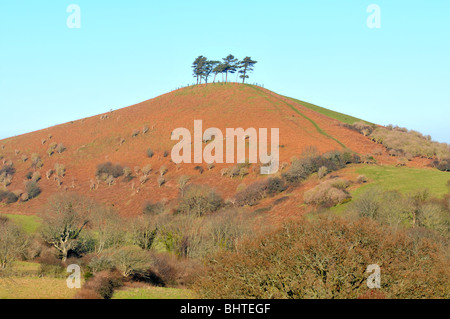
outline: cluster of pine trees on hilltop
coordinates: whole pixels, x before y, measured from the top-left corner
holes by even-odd
[[[252,60],[251,57],[245,57],[241,62],[231,54],[224,58],[222,62],[214,60],[208,60],[205,56],[200,56],[195,59],[192,65],[193,71],[193,76],[197,78],[197,84],[201,84],[203,78],[206,84],[208,83],[208,79],[210,75],[214,74],[214,83],[216,78],[217,74],[222,73],[222,81],[225,73],[225,82],[227,82],[228,77],[228,73],[233,74],[238,72],[240,78],[242,78],[242,83],[244,83],[245,79],[249,78],[248,74],[253,71],[253,68],[257,61]]]

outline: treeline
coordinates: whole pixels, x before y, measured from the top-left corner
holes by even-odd
[[[222,62],[217,60],[208,60],[207,57],[202,56],[198,56],[194,61],[192,65],[193,71],[193,75],[197,80],[197,84],[201,84],[203,79],[207,85],[208,79],[211,75],[214,75],[214,79],[213,82],[215,82],[217,74],[222,74],[222,82],[225,74],[225,82],[229,81],[228,80],[228,73],[232,74],[237,73],[242,80],[242,83],[244,83],[246,78],[249,78],[249,73],[253,72],[254,65],[258,62],[251,59],[251,57],[246,57],[241,61],[230,54],[226,57],[222,59]]]

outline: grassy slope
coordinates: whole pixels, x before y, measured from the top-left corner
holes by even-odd
[[[427,169],[403,167],[366,165],[357,165],[349,168],[348,172],[357,175],[365,175],[370,182],[351,191],[353,200],[357,199],[361,194],[372,187],[378,187],[384,190],[397,190],[405,194],[427,188],[431,196],[441,198],[450,191],[447,185],[448,180],[450,180],[450,174],[434,169]],[[344,211],[348,204],[344,204],[333,208],[336,213],[340,213]]]
[[[370,122],[338,112],[327,109],[319,106],[290,97],[286,97],[297,103],[301,104],[310,109],[317,112],[347,124],[352,124],[356,122],[362,121],[371,124]]]
[[[36,233],[41,224],[39,217],[32,215],[23,215],[9,214],[5,214],[6,217],[10,219],[13,223],[22,228],[27,234],[31,234]]]
[[[9,277],[5,278],[0,278],[0,299],[68,299],[73,298],[77,291],[77,289],[69,289],[65,279],[30,277]]]

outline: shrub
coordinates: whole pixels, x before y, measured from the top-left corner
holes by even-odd
[[[169,153],[166,149],[163,154],[163,157],[167,157],[169,154]]]
[[[2,202],[6,197],[7,199],[7,196],[9,192],[6,190],[0,189],[0,202]]]
[[[49,179],[50,179],[50,178],[54,173],[55,172],[51,169],[47,171],[46,174],[46,178]]]
[[[55,149],[59,154],[60,154],[66,150],[66,146],[65,148],[64,144],[60,143],[60,145],[59,143]]]
[[[134,130],[132,133],[132,137],[135,137],[139,135],[140,131],[138,130]]]
[[[450,269],[443,250],[435,242],[425,239],[412,240],[404,231],[395,233],[388,227],[383,227],[374,221],[367,219],[362,219],[352,222],[340,218],[324,216],[311,221],[302,220],[289,222],[276,230],[240,245],[238,252],[222,251],[212,257],[205,272],[192,286],[201,298],[224,298],[228,299],[247,298],[267,299],[272,298],[304,299],[315,298],[329,299],[342,298],[356,298],[369,292],[366,283],[370,273],[366,272],[368,265],[377,264],[382,268],[382,286],[380,290],[386,298],[446,298],[448,294],[448,280]]]
[[[334,171],[338,169],[332,161],[328,160],[321,156],[317,155],[318,156],[310,156],[299,159],[295,159],[292,163],[291,167],[287,172],[282,175],[289,183],[296,183],[306,179],[312,174],[318,172],[319,168],[323,166],[328,168],[330,171]]]
[[[202,166],[196,166],[195,165],[194,170],[197,170],[201,175],[204,171],[204,170]]]
[[[277,177],[273,177],[262,180],[257,181],[251,184],[246,188],[235,195],[234,199],[237,206],[243,206],[247,205],[252,206],[257,204],[261,200],[268,196],[273,196],[285,190],[286,186],[283,180]]]
[[[331,207],[343,202],[347,200],[352,197],[345,190],[349,185],[347,181],[340,179],[332,179],[320,183],[318,186],[304,193],[304,199],[305,203],[310,204],[327,207]]]
[[[164,177],[161,176],[157,178],[157,183],[159,187],[160,187],[166,183],[166,181]]]
[[[97,295],[104,299],[111,299],[114,293],[114,289],[123,286],[123,280],[119,273],[107,271],[102,271],[97,274],[93,277],[88,280],[84,285],[81,291],[84,291],[84,293],[76,295],[79,300],[80,296],[84,298],[88,297],[92,297],[94,300]]]
[[[112,186],[115,182],[115,180],[114,176],[111,175],[107,177],[105,181],[108,185],[108,186]]]
[[[357,178],[357,183],[362,184],[367,182],[368,180],[366,176],[364,175],[359,175]]]
[[[28,160],[28,156],[24,154],[21,156],[22,162],[26,162]]]
[[[19,198],[19,196],[18,196],[12,192],[9,192],[6,196],[6,202],[7,204],[11,204],[17,202]]]
[[[239,175],[241,178],[242,179],[247,175],[249,174],[249,169],[245,167],[241,168],[239,171]]]
[[[439,170],[443,171],[447,171],[450,172],[450,157],[447,157],[447,158],[440,159],[442,160],[437,159],[433,161],[432,165]]]
[[[39,171],[37,171],[33,173],[32,176],[31,180],[35,182],[37,182],[41,179],[41,175]]]
[[[64,177],[66,172],[66,170],[65,165],[57,163],[56,163],[54,167],[56,175],[59,177]]]
[[[143,131],[142,129],[143,134],[146,134],[149,130],[148,126],[145,125],[143,128]]]
[[[215,166],[215,164],[213,163],[208,163],[207,166],[208,170],[210,170],[214,168]]]
[[[178,180],[178,187],[181,193],[181,196],[183,196],[185,188],[186,188],[187,184],[189,181],[190,177],[186,175],[182,175]]]
[[[113,270],[114,266],[113,267],[113,262],[109,256],[101,255],[99,256],[94,256],[90,261],[87,266],[88,269],[91,274],[95,274],[102,271],[108,271]]]
[[[164,166],[161,166],[159,171],[161,176],[164,176],[167,172],[168,171],[167,167],[163,165]]]
[[[148,180],[150,178],[146,175],[142,175],[144,176],[141,176],[139,180],[140,180],[141,185],[145,184]]]
[[[148,150],[147,148],[147,155],[150,159],[151,158],[155,155],[154,154],[153,150],[149,148]]]
[[[397,154],[397,156],[401,156],[405,154],[409,154],[408,157],[414,157],[419,156],[429,158],[436,157],[442,159],[450,156],[450,148],[448,144],[435,142],[428,136],[424,136],[418,132],[414,131],[408,131],[407,129],[396,127],[392,127],[391,129],[382,127],[377,127],[370,135],[371,139],[376,142],[381,144],[390,150],[390,154]]]
[[[151,173],[152,169],[152,168],[151,164],[149,164],[145,166],[142,169],[142,173],[146,176],[147,176]]]
[[[104,180],[105,180],[111,176],[114,178],[118,178],[124,174],[123,167],[119,164],[114,165],[110,162],[105,162],[107,163],[99,164],[97,167],[96,175]]]
[[[374,128],[374,126],[366,123],[367,122],[361,121],[350,124],[342,124],[342,126],[349,128],[358,132],[364,135],[365,136],[367,136],[371,134]]]
[[[164,203],[159,202],[154,204],[150,202],[147,202],[144,207],[143,212],[144,214],[151,215],[157,215],[161,214],[165,212],[165,207]]]
[[[131,168],[127,167],[124,167],[123,169],[124,177],[124,181],[127,182],[131,181],[134,177],[133,175],[132,177],[132,172]]]
[[[328,173],[328,168],[324,166],[321,166],[318,171],[318,175],[319,179],[321,179],[327,175]]]
[[[34,152],[31,156],[31,167],[35,169],[38,169],[42,167],[43,165],[43,163],[39,155],[35,153]]]
[[[197,216],[202,216],[206,214],[211,213],[216,211],[223,206],[224,203],[222,198],[213,190],[209,187],[197,185],[191,185],[185,189],[184,195],[181,199],[178,207],[177,212],[185,214],[191,214]]]
[[[111,258],[116,269],[119,270],[124,277],[128,277],[134,273],[144,271],[149,268],[150,264],[149,262],[148,253],[138,247],[134,246],[127,246],[111,252]]]
[[[28,196],[28,199],[32,199],[38,196],[41,192],[41,190],[36,181],[31,181],[27,183],[25,188]]]

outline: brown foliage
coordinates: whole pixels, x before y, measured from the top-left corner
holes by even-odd
[[[366,271],[368,265],[375,264],[381,266],[381,287],[379,291],[388,298],[448,298],[450,294],[448,280],[450,273],[449,263],[437,245],[429,239],[420,238],[415,241],[402,232],[392,232],[390,228],[382,226],[370,219],[359,219],[353,223],[339,218],[322,217],[313,221],[290,222],[268,235],[241,245],[238,252],[221,252],[215,256],[209,264],[207,273],[194,286],[201,297],[212,298],[356,298],[366,296],[368,289],[365,283],[369,275]]]

